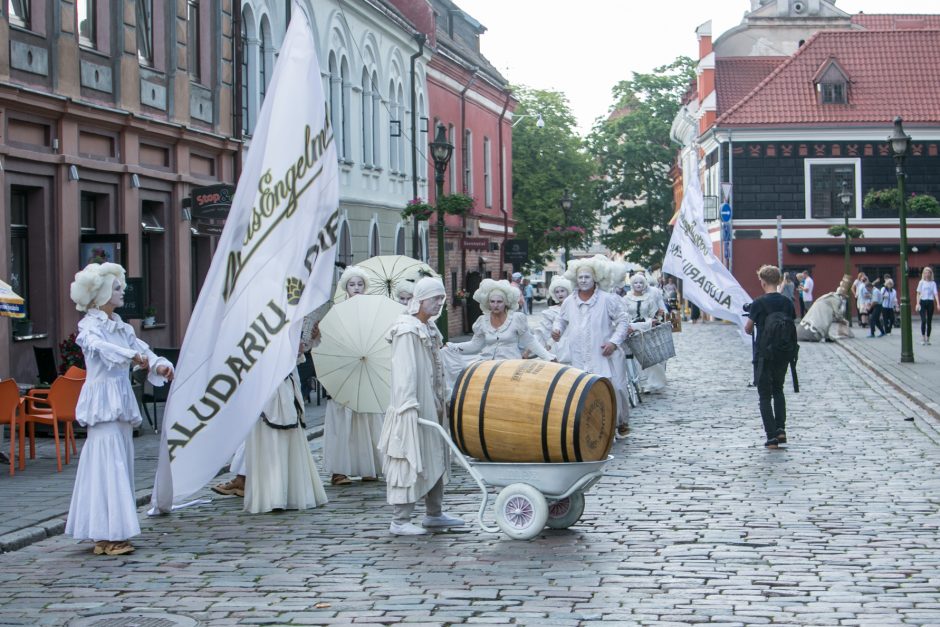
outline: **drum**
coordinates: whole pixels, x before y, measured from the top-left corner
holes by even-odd
[[[460,373],[453,390],[449,411],[451,434],[458,449],[472,457],[488,461],[542,463],[596,461],[605,459],[613,442],[617,412],[614,389],[607,378],[591,374],[570,366],[538,360],[498,360],[474,362]]]

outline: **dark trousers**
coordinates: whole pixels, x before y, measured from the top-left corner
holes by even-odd
[[[800,293],[799,300],[800,312],[800,316],[801,318],[805,317],[807,309],[804,299],[803,295],[801,294]]]
[[[785,432],[786,416],[786,403],[784,393],[784,384],[789,362],[765,362],[758,365],[758,374],[757,389],[759,397],[759,407],[767,439],[775,438],[780,432]]]
[[[895,312],[893,308],[882,307],[882,316],[885,333],[891,333],[891,332],[895,325]]]
[[[932,321],[934,310],[934,300],[920,300],[921,332],[923,336],[930,337],[931,333]]]
[[[882,323],[882,308],[881,304],[873,303],[869,311],[869,327],[871,336],[875,336],[875,329],[877,328],[881,334],[885,333],[884,327]]]

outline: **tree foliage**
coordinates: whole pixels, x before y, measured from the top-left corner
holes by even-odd
[[[668,223],[674,212],[671,178],[669,174],[675,155],[675,147],[670,144],[670,128],[681,106],[681,99],[695,75],[694,62],[687,57],[680,57],[668,65],[655,68],[652,73],[634,73],[632,79],[619,82],[613,89],[614,104],[608,117],[596,123],[588,139],[591,152],[597,160],[602,174],[599,195],[610,218],[610,230],[602,241],[613,250],[625,253],[629,260],[648,266],[661,262],[667,248],[670,233]]]
[[[528,240],[529,261],[526,268],[542,267],[552,256],[552,250],[559,244],[554,227],[580,226],[585,232],[570,231],[569,246],[573,248],[586,244],[597,222],[593,189],[596,167],[586,151],[584,142],[575,131],[576,121],[564,94],[556,91],[536,89],[522,86],[514,88],[514,95],[520,102],[514,113],[516,123],[513,129],[512,149],[513,167],[513,213],[517,237]],[[566,221],[559,202],[566,189],[570,190],[573,202]],[[541,128],[536,124],[540,113],[544,122]]]

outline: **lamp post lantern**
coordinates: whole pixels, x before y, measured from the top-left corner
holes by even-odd
[[[837,195],[842,204],[844,220],[844,275],[851,278],[850,247],[849,218],[850,205],[853,197],[849,190],[847,181],[843,179],[841,192]],[[850,327],[852,325],[851,298],[851,293],[846,295],[845,317]]]
[[[564,218],[564,225],[565,230],[570,225],[569,216],[569,211],[571,210],[573,201],[569,189],[566,188],[560,200],[560,204]],[[566,231],[564,242],[564,264],[566,269],[570,259],[570,256],[568,235]]]
[[[435,180],[436,185],[437,223],[438,271],[443,283],[445,276],[444,213],[441,204],[446,169],[451,158],[454,146],[448,142],[444,124],[438,124],[435,138],[429,145],[436,172]],[[445,301],[440,317],[438,319],[438,327],[446,343],[448,339],[448,326],[447,305]]]
[[[894,155],[900,200],[899,209],[900,243],[900,269],[899,276],[901,291],[900,297],[901,353],[901,362],[906,363],[914,362],[912,334],[912,325],[908,281],[906,208],[904,163],[911,139],[903,130],[901,116],[895,118],[893,134],[887,138]]]

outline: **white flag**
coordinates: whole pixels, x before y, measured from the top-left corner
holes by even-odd
[[[264,403],[295,366],[303,317],[329,298],[333,273],[339,200],[337,158],[326,110],[313,34],[304,12],[297,11],[288,28],[222,235],[183,342],[175,377],[167,403],[151,513],[170,511],[172,505],[202,488],[228,460],[259,418]]]
[[[714,254],[710,236],[704,221],[704,199],[698,176],[697,160],[694,160],[686,175],[687,184],[678,216],[664,260],[663,271],[682,279],[682,291],[684,297],[694,303],[703,311],[715,317],[733,322],[743,330],[745,321],[743,306],[752,300],[728,270]]]

